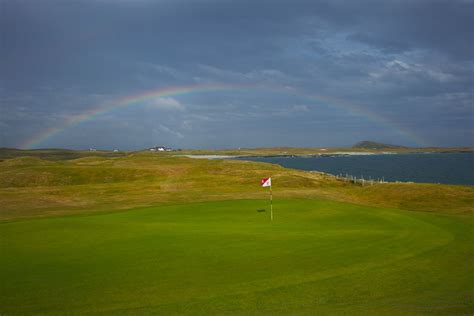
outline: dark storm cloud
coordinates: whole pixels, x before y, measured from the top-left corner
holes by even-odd
[[[453,145],[472,144],[473,94],[473,1],[209,1],[46,1],[2,1],[0,14],[2,105],[0,124],[3,145],[13,146],[61,121],[62,117],[79,114],[106,101],[152,89],[200,83],[222,83],[285,87],[345,101],[386,119],[435,145]],[[52,140],[47,145],[83,147],[101,135],[101,144],[135,148],[157,140],[181,146],[246,146],[279,145],[348,145],[362,137],[411,144],[412,140],[374,121],[350,115],[321,101],[266,93],[256,94],[213,94],[173,99],[166,102],[179,102],[184,110],[171,113],[158,108],[154,113],[136,106],[134,111],[120,111],[88,123],[88,130],[76,135],[73,128]]]
[[[349,39],[362,42],[387,52],[392,52],[396,53],[418,49],[430,50],[447,55],[454,59],[472,60],[474,51],[472,39],[473,13],[474,3],[470,1],[400,1],[393,3],[383,3],[379,6],[374,8],[370,15],[364,17],[360,20],[353,33],[349,35]]]

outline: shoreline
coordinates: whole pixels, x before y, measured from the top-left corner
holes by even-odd
[[[428,156],[431,154],[442,154],[440,153],[431,153],[427,152],[421,153],[367,152],[334,152],[332,153],[305,155],[197,155],[179,155],[190,158],[197,159],[224,160],[226,159],[244,161],[253,161],[277,164],[285,168],[291,168],[313,173],[319,173],[329,175],[345,182],[349,182],[358,183],[363,185],[379,183],[403,183],[461,185],[473,186],[474,184],[463,175],[447,177],[432,170],[424,175],[416,175],[416,171],[410,177],[403,173],[394,174],[376,167],[372,170],[361,171],[357,169],[357,164],[350,170],[346,168],[346,164],[350,164],[354,160],[349,157],[354,157],[369,156],[373,159],[365,158],[355,159],[359,165],[365,161],[379,161],[378,156],[381,160],[383,155],[390,161],[394,159],[398,161],[397,154],[401,161],[416,159],[417,160],[427,158],[431,160]],[[321,158],[321,163],[326,159],[336,158],[341,168],[325,168],[324,164],[318,168],[317,158]],[[302,159],[298,162],[291,162],[291,158],[313,158],[314,162],[305,163]],[[463,158],[459,156],[451,158],[448,155],[448,161],[459,158],[462,161],[470,160],[472,156],[468,155]],[[442,159],[442,155],[435,155],[435,160]],[[338,157],[347,157],[346,159]],[[414,157],[409,159],[410,156]]]
[[[474,152],[468,151],[460,151],[452,152],[454,151],[444,152],[355,152],[357,151],[350,152],[346,152],[341,151],[337,152],[324,153],[310,154],[282,154],[264,155],[260,154],[252,155],[228,155],[198,154],[191,154],[173,155],[176,157],[184,157],[196,159],[234,159],[257,158],[309,158],[328,157],[351,156],[363,156],[386,155],[396,155],[437,154],[468,154]]]

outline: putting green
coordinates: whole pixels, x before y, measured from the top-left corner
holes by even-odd
[[[88,216],[73,216],[13,222],[0,224],[1,253],[0,262],[0,314],[55,314],[59,313],[168,314],[259,314],[370,313],[374,314],[473,313],[473,250],[472,220],[467,217],[403,211],[316,200],[298,200],[274,201],[275,221],[269,222],[268,200],[240,200],[143,208],[125,212]]]

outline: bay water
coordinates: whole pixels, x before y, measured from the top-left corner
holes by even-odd
[[[372,179],[383,179],[386,181],[394,181],[432,183],[474,185],[474,153],[424,153],[422,154],[388,154],[354,155],[318,156],[304,157],[242,157],[238,159],[272,163],[280,165],[284,167],[312,171],[318,171],[328,173],[335,175],[350,175],[358,178],[362,177],[367,180]]]

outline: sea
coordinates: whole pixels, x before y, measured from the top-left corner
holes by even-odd
[[[420,154],[387,154],[353,155],[317,156],[301,157],[241,157],[237,159],[273,163],[288,168],[323,172],[335,175],[350,176],[361,178],[394,182],[398,181],[403,182],[434,183],[469,185],[474,185],[474,153],[424,153]]]

